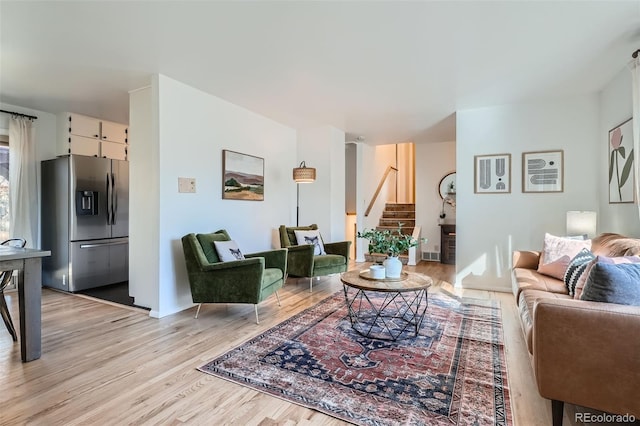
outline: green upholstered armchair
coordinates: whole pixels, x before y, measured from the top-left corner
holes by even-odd
[[[215,248],[214,241],[230,241],[231,239],[225,230],[219,230],[214,233],[206,234],[189,234],[182,237],[182,242],[193,302],[199,304],[195,317],[197,319],[202,303],[247,303],[254,304],[256,323],[259,323],[257,304],[274,293],[280,302],[277,290],[281,288],[285,279],[287,259],[287,249],[272,250],[244,255],[246,259],[233,261],[221,262]]]
[[[310,277],[310,291],[312,291],[313,277],[323,276],[335,273],[346,272],[348,268],[351,241],[347,241],[328,243],[323,241],[323,243],[326,255],[314,255],[314,246],[310,244],[304,244],[298,245],[295,233],[296,230],[318,230],[316,223],[309,226],[287,227],[282,224],[279,228],[281,247],[288,249],[287,273],[292,276],[303,277]]]

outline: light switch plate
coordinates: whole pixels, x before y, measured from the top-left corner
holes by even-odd
[[[178,180],[178,189],[179,193],[195,193],[196,189],[195,184],[196,186],[195,178],[189,178],[179,177]]]

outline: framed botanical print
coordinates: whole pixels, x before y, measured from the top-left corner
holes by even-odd
[[[564,174],[563,166],[564,154],[563,150],[526,152],[522,153],[522,190],[525,193],[538,192],[563,192]]]
[[[493,154],[491,155],[476,155],[474,158],[474,192],[478,194],[486,194],[507,193],[511,193],[511,154]]]
[[[264,201],[264,159],[259,157],[227,150],[223,150],[223,157],[222,198],[224,199]]]
[[[633,169],[634,158],[632,120],[631,118],[624,122],[609,131],[608,142],[608,154],[609,203],[633,203],[635,200],[635,185]]]

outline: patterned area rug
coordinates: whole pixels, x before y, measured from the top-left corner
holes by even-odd
[[[355,424],[372,425],[511,425],[512,421],[499,305],[492,301],[460,299],[441,293],[429,294],[427,313],[417,337],[395,342],[381,341],[363,337],[352,329],[342,291],[332,296],[206,364],[199,370],[252,388]]]

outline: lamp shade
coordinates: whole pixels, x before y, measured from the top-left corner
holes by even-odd
[[[566,231],[568,236],[586,235],[589,239],[596,235],[597,219],[597,214],[593,211],[567,211],[566,218]]]
[[[293,180],[297,183],[310,183],[315,181],[316,177],[316,168],[306,167],[304,160],[299,167],[293,169]]]

